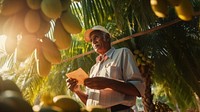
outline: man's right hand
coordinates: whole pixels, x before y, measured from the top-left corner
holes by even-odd
[[[83,103],[86,104],[86,103],[88,96],[88,95],[81,91],[80,85],[77,85],[78,81],[75,79],[74,79],[68,78],[70,79],[66,79],[68,89],[69,89],[77,94]]]
[[[71,79],[66,79],[68,89],[69,89],[74,92],[80,91],[80,86],[76,84],[79,82],[75,79],[73,79],[69,78]]]

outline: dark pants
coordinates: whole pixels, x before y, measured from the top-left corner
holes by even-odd
[[[118,105],[113,106],[109,109],[111,109],[111,112],[115,112],[128,109],[131,107],[123,105],[122,104],[118,104]]]

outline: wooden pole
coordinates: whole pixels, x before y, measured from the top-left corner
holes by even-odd
[[[166,27],[170,26],[179,22],[183,20],[178,19],[174,19],[176,20],[171,21],[159,26],[157,26],[148,30],[140,32],[134,34],[120,39],[112,42],[111,44],[114,45],[119,43],[130,39],[133,38],[144,35],[150,33],[154,32],[155,31],[159,30]],[[88,55],[95,52],[96,51],[92,50],[85,53],[81,54],[80,54],[70,58],[62,60],[62,61],[61,63],[70,61],[84,56],[87,55]],[[196,16],[200,15],[200,12],[195,12],[194,16],[195,15]]]

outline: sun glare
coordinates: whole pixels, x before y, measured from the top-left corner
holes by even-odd
[[[5,35],[0,35],[0,58],[6,54],[5,48],[5,44],[7,36]]]

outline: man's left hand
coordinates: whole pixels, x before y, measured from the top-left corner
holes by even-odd
[[[92,89],[98,89],[98,90],[102,89],[109,88],[109,85],[112,80],[112,79],[107,78],[103,77],[92,77],[94,78],[89,78],[85,79],[84,84],[86,86]]]

